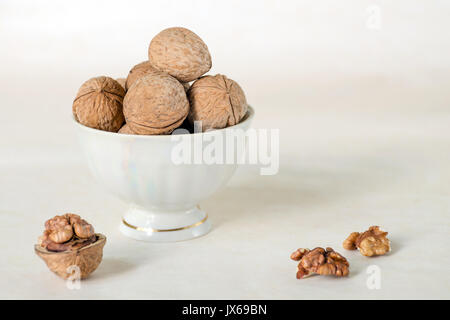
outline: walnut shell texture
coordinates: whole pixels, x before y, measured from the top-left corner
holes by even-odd
[[[181,82],[181,83],[183,86],[186,92],[188,92],[188,91],[190,88],[190,83],[188,82]]]
[[[159,71],[153,67],[150,63],[149,61],[145,61],[138,64],[131,69],[126,80],[125,87],[124,87],[127,91],[136,81],[144,76],[157,72]]]
[[[119,129],[118,133],[125,134],[135,134],[131,129],[129,125],[128,124],[124,124],[120,130]]]
[[[146,135],[169,134],[176,128],[180,126],[186,118],[189,111],[189,103],[183,85],[177,80],[171,76],[163,72],[159,72],[139,79],[129,90],[124,100],[124,113],[127,123],[132,131],[138,134]]]
[[[81,86],[75,99],[72,108],[75,119],[82,124],[89,127],[106,131],[117,132],[124,122],[124,118],[122,108],[123,99],[125,92],[121,85],[114,79],[104,76],[100,76],[87,81]]]
[[[125,89],[126,78],[117,78],[116,80],[122,87],[123,88]]]
[[[38,256],[44,260],[50,270],[65,280],[72,275],[68,272],[68,268],[74,265],[80,267],[80,275],[81,279],[85,279],[93,272],[97,269],[102,260],[103,254],[103,248],[106,242],[106,237],[101,234],[96,234],[97,238],[97,241],[87,246],[83,247],[78,250],[73,251],[53,252],[46,249],[39,245],[35,245],[35,251]]]
[[[194,82],[188,92],[189,99],[191,108],[188,117],[191,124],[195,121],[202,121],[202,131],[213,129],[219,129],[238,124],[245,116],[248,110],[248,106],[244,92],[237,83],[223,75],[218,74],[214,76],[206,76],[201,78]]]
[[[179,27],[174,27],[163,30],[153,38],[149,46],[148,52],[149,60],[153,66],[159,70],[166,72],[182,82],[187,82],[195,80],[210,70],[212,65],[211,57],[208,48],[201,38],[193,32],[185,28]]]

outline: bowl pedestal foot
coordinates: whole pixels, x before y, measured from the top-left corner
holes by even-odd
[[[120,226],[120,230],[124,235],[137,240],[152,242],[170,242],[186,240],[201,236],[209,232],[211,225],[206,213],[197,206],[188,209],[176,210],[150,209],[135,206],[131,206],[124,215]]]

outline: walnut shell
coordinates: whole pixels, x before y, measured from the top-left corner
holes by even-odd
[[[128,124],[124,124],[120,130],[119,129],[118,133],[125,134],[135,134],[131,129],[129,125]]]
[[[202,131],[223,128],[237,124],[243,119],[247,112],[248,107],[245,95],[240,86],[234,81],[223,75],[218,74],[214,76],[206,76],[199,79],[193,83],[188,93],[191,108],[188,117],[191,124],[195,121],[202,121]]]
[[[143,77],[144,76],[151,74],[159,71],[153,67],[150,63],[149,61],[145,61],[138,64],[132,68],[129,72],[125,85],[125,89],[128,90],[135,81]]]
[[[190,83],[188,82],[181,82],[182,86],[183,85],[185,92],[189,92],[188,91],[190,88]]]
[[[174,78],[164,72],[160,72],[140,78],[129,90],[124,100],[124,113],[127,123],[132,131],[138,134],[148,135],[165,134],[170,134],[175,128],[179,127],[187,116],[189,109],[189,103],[182,84]]]
[[[185,28],[178,27],[174,27],[163,30],[153,38],[149,46],[148,53],[149,59],[152,65],[159,70],[166,72],[182,82],[187,82],[195,80],[210,70],[212,65],[211,58],[208,48],[201,38],[191,31]]]
[[[125,89],[126,78],[117,78],[116,80],[122,87],[123,88]]]
[[[115,80],[108,77],[102,76],[88,80],[81,86],[75,99],[72,108],[75,119],[82,124],[89,127],[106,131],[117,132],[124,122],[124,118],[122,110],[123,99],[125,92],[121,85]]]
[[[43,259],[51,271],[52,271],[62,278],[65,279],[69,278],[68,268],[75,265],[80,268],[80,275],[81,279],[87,278],[91,273],[97,269],[102,260],[103,254],[103,248],[106,242],[106,237],[101,234],[96,234],[97,238],[97,241],[89,245],[73,251],[53,252],[46,249],[39,245],[35,245],[35,251],[38,256]]]

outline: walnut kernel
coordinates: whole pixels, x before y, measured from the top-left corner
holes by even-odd
[[[56,216],[53,218],[46,221],[43,235],[39,238],[38,243],[43,247],[51,251],[61,251],[72,250],[91,243],[95,241],[94,227],[77,215],[68,213],[61,216]]]
[[[297,268],[297,279],[301,279],[304,277],[313,273],[321,275],[333,275],[338,277],[347,276],[349,273],[349,264],[345,257],[336,252],[331,248],[324,249],[319,247],[312,250],[300,248],[291,254],[291,259],[295,261],[300,261]]]
[[[359,249],[360,253],[366,256],[370,257],[376,255],[383,255],[390,251],[390,240],[386,237],[388,233],[383,231],[377,226],[371,226],[368,230],[362,233],[355,232],[351,233],[347,239],[343,242],[343,247],[348,250],[354,250]]]
[[[343,245],[344,249],[349,250],[353,250],[357,249],[356,244],[356,240],[360,234],[359,232],[352,232],[348,237],[343,243]]]

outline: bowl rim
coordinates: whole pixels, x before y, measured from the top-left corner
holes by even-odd
[[[72,114],[72,120],[76,125],[79,129],[85,130],[91,133],[105,135],[123,137],[131,137],[139,139],[170,139],[174,136],[173,134],[165,135],[145,135],[127,134],[115,132],[106,131],[89,127],[82,124],[77,121]],[[196,135],[204,135],[217,133],[219,131],[223,131],[231,129],[238,129],[244,126],[245,123],[249,122],[253,119],[255,112],[252,106],[248,105],[248,110],[244,120],[239,123],[235,125],[224,128],[211,130],[205,132],[191,133],[190,132],[189,136]]]

